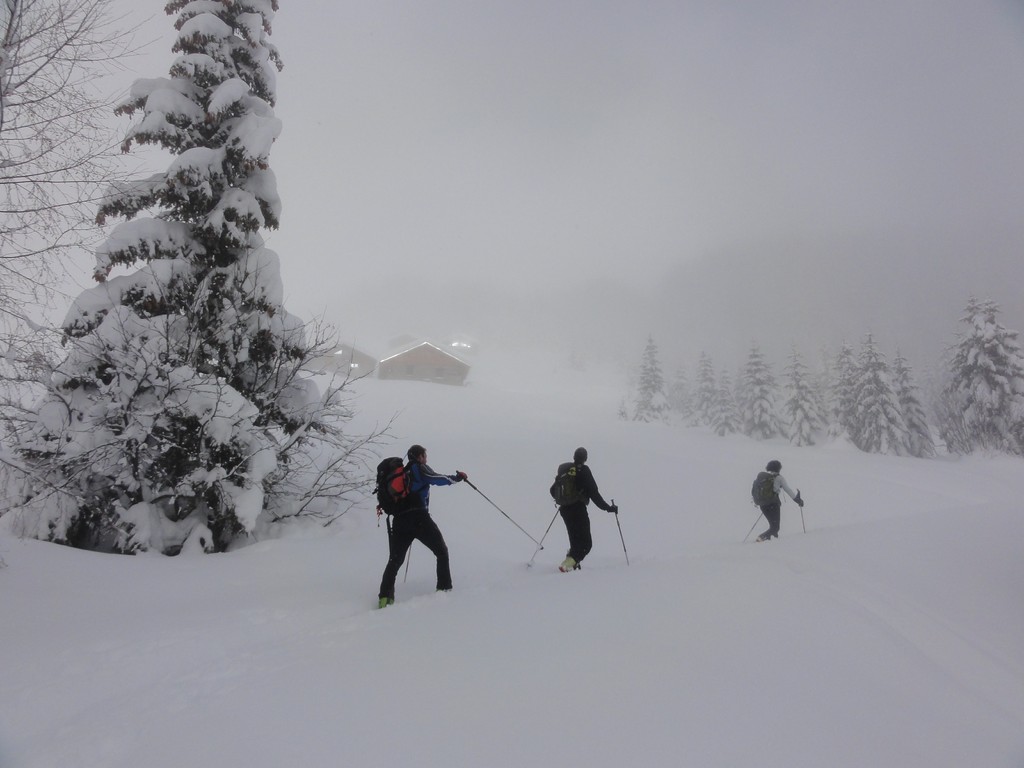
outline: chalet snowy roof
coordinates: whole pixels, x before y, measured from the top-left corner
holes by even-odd
[[[387,362],[404,356],[416,350],[424,349],[424,347],[437,352],[459,365],[469,369],[470,365],[455,355],[436,345],[430,342],[421,342],[388,357],[380,361],[382,364]]]

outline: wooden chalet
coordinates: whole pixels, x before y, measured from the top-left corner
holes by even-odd
[[[471,367],[456,356],[429,342],[423,342],[380,361],[378,368],[378,377],[382,379],[398,379],[415,380],[457,385],[463,385]]]
[[[371,374],[377,366],[377,361],[375,357],[361,351],[350,345],[342,344],[334,352],[317,358],[311,362],[309,368],[315,372],[322,373],[331,373],[338,372],[344,375],[359,377]]]

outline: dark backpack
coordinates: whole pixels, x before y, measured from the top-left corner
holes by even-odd
[[[559,465],[555,480],[550,489],[550,494],[558,506],[566,506],[587,500],[586,494],[578,482],[576,465],[572,462],[568,462]]]
[[[753,503],[758,506],[762,506],[773,502],[777,500],[777,496],[774,489],[774,484],[775,474],[765,471],[759,472],[752,485],[751,492]]]
[[[377,498],[377,509],[389,515],[393,515],[403,510],[409,496],[411,481],[408,470],[404,465],[402,459],[398,457],[390,457],[381,461],[377,468],[376,486],[374,492]]]

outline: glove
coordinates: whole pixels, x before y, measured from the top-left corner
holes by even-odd
[[[611,505],[607,511],[614,514],[618,514],[618,506],[613,504],[614,505]]]
[[[800,508],[803,508],[804,504],[804,502],[801,496],[800,492],[799,490],[794,500]]]
[[[459,482],[464,481],[468,479],[468,475],[464,472],[458,470],[455,475],[455,482]]]

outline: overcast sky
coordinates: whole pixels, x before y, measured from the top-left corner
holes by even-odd
[[[1017,262],[1024,278],[1024,5],[1008,0],[869,0],[853,3],[824,0],[650,2],[387,0],[283,0],[272,38],[284,58],[276,109],[285,126],[271,159],[285,207],[280,230],[267,238],[282,257],[288,309],[306,317],[322,312],[348,336],[371,339],[399,332],[480,331],[480,311],[521,318],[533,297],[538,314],[551,303],[537,281],[579,282],[587,300],[562,315],[592,326],[634,326],[643,339],[670,315],[654,312],[645,297],[692,266],[705,272],[717,261],[727,272],[745,256],[771,252],[785,281],[787,242],[846,256],[865,237],[925,276],[918,296],[898,295],[897,302],[927,301],[944,270],[931,268],[936,244],[951,243],[945,261],[984,257]],[[1008,318],[1020,317],[1020,280],[1011,293],[1002,272],[990,287],[977,274],[972,288],[1002,301]],[[388,302],[378,288],[382,274],[399,274],[414,292]],[[140,76],[164,75],[173,32],[167,19],[156,19],[167,40],[155,43],[158,70]],[[960,274],[954,277],[951,332],[967,294]],[[872,310],[862,302],[850,302],[869,325]],[[740,327],[734,333],[746,340],[757,332]]]

